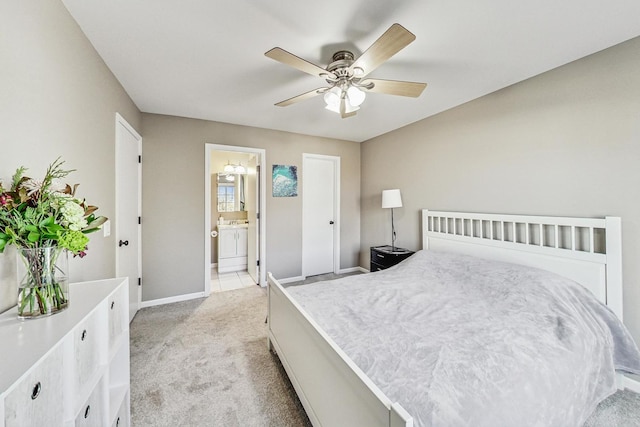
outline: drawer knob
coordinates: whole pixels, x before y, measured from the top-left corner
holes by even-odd
[[[376,256],[380,258],[384,258],[384,255],[380,254],[377,253]]]
[[[84,329],[81,335],[81,339],[83,342],[86,338],[87,334],[87,330],[85,329]]]
[[[111,304],[110,309],[111,307],[112,311],[115,305],[115,301],[112,301]]]
[[[90,413],[90,405],[87,405],[86,409],[85,410],[84,417],[85,419],[88,418],[88,417]]]
[[[41,387],[41,382],[37,382],[34,386],[32,391],[31,398],[33,400],[35,400],[39,395],[41,391],[42,385]]]

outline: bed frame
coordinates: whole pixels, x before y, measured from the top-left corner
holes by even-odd
[[[579,218],[481,214],[422,210],[422,232],[423,249],[454,252],[531,266],[549,270],[579,282],[589,289],[622,320],[622,286],[621,221],[619,217],[593,218]],[[298,304],[288,294],[279,282],[269,273],[268,304],[268,344],[278,355],[313,425],[329,427],[339,425],[370,427],[413,427],[413,419],[398,403],[390,401]]]

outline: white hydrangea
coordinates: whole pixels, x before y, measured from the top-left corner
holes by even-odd
[[[71,200],[73,200],[73,197],[69,194],[59,192],[55,192],[50,195],[51,199],[51,206],[55,209],[59,209],[66,203]]]
[[[65,201],[60,208],[60,212],[63,218],[62,225],[67,226],[70,230],[75,231],[79,231],[86,227],[87,227],[88,223],[84,217],[84,209],[75,200],[71,199]],[[65,199],[58,199],[59,202]]]

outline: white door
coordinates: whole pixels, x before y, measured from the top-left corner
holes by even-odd
[[[253,156],[248,165],[246,201],[245,205],[247,213],[248,222],[247,255],[247,271],[255,283],[259,283],[259,276],[258,255],[259,251],[258,246],[259,228],[257,206],[259,206],[258,197],[259,193],[258,188],[259,181],[257,156]]]
[[[115,219],[116,257],[116,277],[129,277],[129,321],[131,321],[140,307],[141,295],[141,198],[141,165],[140,161],[142,141],[140,136],[121,116],[116,114],[116,215]]]
[[[339,157],[308,154],[303,154],[303,203],[303,276],[309,276],[338,271],[339,248],[338,244],[339,228],[338,216],[339,184]]]

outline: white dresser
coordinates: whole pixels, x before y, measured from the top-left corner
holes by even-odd
[[[16,307],[0,315],[0,427],[48,426],[109,426],[130,427],[130,395],[128,299],[128,279],[110,279],[70,284],[70,306],[63,312],[45,318],[18,320]]]

